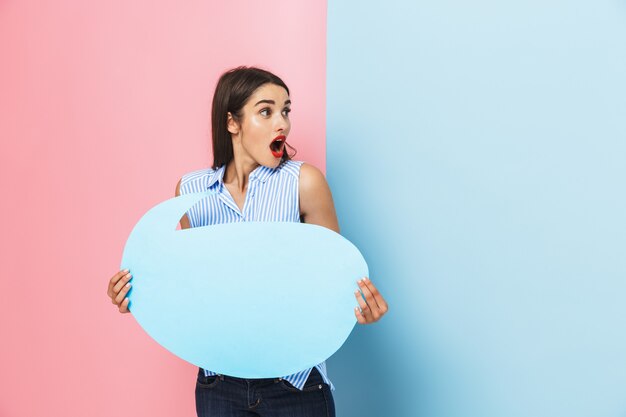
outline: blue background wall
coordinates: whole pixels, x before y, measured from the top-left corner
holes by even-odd
[[[371,276],[390,303],[390,312],[378,325],[357,328],[345,346],[330,360],[329,370],[338,389],[336,398],[339,416],[533,416],[626,416],[626,1],[535,1],[515,2],[442,0],[437,2],[329,0],[328,13],[328,91],[327,170],[344,235],[360,247],[370,264]]]

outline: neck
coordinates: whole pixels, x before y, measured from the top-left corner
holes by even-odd
[[[227,165],[224,175],[224,183],[236,187],[239,191],[244,192],[247,187],[250,173],[260,165],[250,158],[238,157],[238,152],[235,150],[233,159]]]

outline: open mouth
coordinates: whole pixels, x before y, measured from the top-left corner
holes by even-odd
[[[269,147],[272,153],[275,158],[281,158],[283,155],[285,144],[286,137],[282,135],[277,137],[271,142],[271,143]]]

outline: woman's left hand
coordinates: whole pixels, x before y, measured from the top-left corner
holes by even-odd
[[[359,288],[355,293],[359,306],[355,308],[355,313],[358,323],[363,324],[369,324],[378,321],[388,310],[388,305],[373,283],[366,277],[358,281],[357,281]]]

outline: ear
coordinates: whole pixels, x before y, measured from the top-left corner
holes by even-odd
[[[227,114],[227,128],[230,133],[234,134],[238,134],[240,129],[240,126],[238,122],[234,119],[233,115],[229,112]]]

